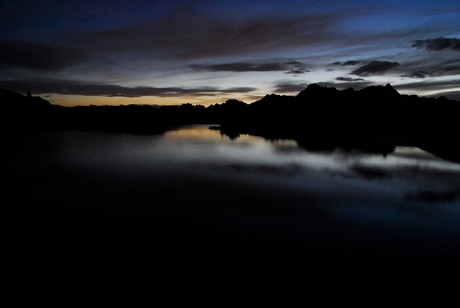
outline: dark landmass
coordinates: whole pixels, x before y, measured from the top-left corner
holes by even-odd
[[[177,125],[214,123],[219,125],[211,127],[232,138],[236,138],[241,134],[257,135],[269,139],[294,139],[301,146],[310,151],[329,151],[339,147],[345,150],[358,149],[366,152],[386,154],[391,153],[395,145],[417,146],[445,159],[460,163],[460,148],[456,146],[458,118],[460,114],[460,103],[443,97],[437,99],[408,95],[400,95],[389,83],[385,86],[371,86],[358,91],[351,88],[341,91],[334,88],[322,87],[316,84],[312,84],[295,96],[267,95],[260,100],[249,104],[236,100],[229,100],[224,103],[207,106],[186,104],[175,106],[156,107],[143,105],[65,107],[53,105],[39,97],[28,97],[6,90],[0,90],[3,130],[46,129],[69,129],[111,131],[145,134],[161,133]]]

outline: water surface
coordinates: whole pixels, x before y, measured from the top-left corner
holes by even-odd
[[[22,134],[4,141],[2,167],[7,184],[4,188],[4,218],[10,222],[6,231],[14,241],[36,245],[38,240],[45,238],[49,245],[66,242],[80,247],[90,243],[97,247],[109,243],[130,244],[130,251],[180,256],[184,254],[241,256],[243,250],[248,255],[284,255],[331,259],[405,257],[428,259],[441,255],[460,257],[460,165],[436,157],[418,148],[396,147],[394,152],[384,155],[341,150],[308,152],[293,140],[270,140],[244,134],[233,140],[206,126],[191,126],[171,130],[162,135],[147,136],[111,133],[75,131],[53,131]]]

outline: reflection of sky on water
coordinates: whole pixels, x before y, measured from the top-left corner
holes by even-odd
[[[356,201],[358,195],[363,203],[369,200],[381,202],[410,201],[434,204],[439,203],[459,204],[460,199],[460,164],[452,163],[438,158],[418,148],[396,147],[395,151],[385,156],[377,154],[369,154],[352,151],[347,152],[337,149],[331,152],[310,152],[298,147],[294,140],[280,140],[270,141],[254,136],[242,135],[234,141],[207,126],[195,126],[171,131],[161,136],[136,136],[124,134],[115,134],[84,132],[61,132],[61,139],[58,132],[53,142],[60,147],[59,159],[79,165],[95,168],[109,168],[114,172],[122,172],[136,174],[180,173],[195,176],[226,178],[245,182],[274,184],[301,190],[305,189],[326,195],[337,195],[341,202]]]
[[[280,187],[313,192],[341,204],[349,203],[362,204],[372,202],[376,204],[401,203],[458,204],[460,199],[460,165],[439,159],[420,149],[404,147],[397,147],[394,153],[384,156],[367,154],[353,151],[345,152],[338,149],[331,152],[309,152],[299,148],[294,140],[282,140],[270,141],[254,136],[242,135],[234,141],[205,126],[201,126],[171,131],[161,136],[136,136],[121,134],[115,134],[80,132],[63,132],[61,159],[75,164],[112,172],[134,177],[144,174],[152,176],[161,172],[168,173],[186,174],[193,177],[224,178],[253,185],[272,185]]]
[[[460,165],[437,158],[421,149],[408,147],[396,147],[395,151],[389,155],[367,154],[354,151],[348,152],[337,150],[327,153],[318,153],[308,152],[298,147],[295,141],[289,140],[268,141],[261,138],[244,135],[233,141],[221,136],[218,132],[208,130],[203,135],[197,134],[193,140],[177,138],[185,133],[170,132],[164,139],[179,143],[174,151],[178,157],[192,166],[191,172],[217,177],[231,177],[237,181],[247,181],[248,185],[266,185],[272,189],[288,188],[309,193],[334,208],[337,215],[369,224],[379,222],[383,225],[424,226],[452,227],[456,230],[458,225],[460,210]],[[192,151],[178,151],[184,146]],[[301,198],[295,202],[307,205]]]
[[[339,191],[351,185],[356,189],[371,191],[378,191],[387,196],[395,194],[403,198],[425,191],[432,191],[434,197],[432,201],[436,201],[435,194],[439,194],[439,201],[447,201],[440,195],[455,193],[450,202],[458,201],[459,195],[455,192],[460,190],[460,165],[440,159],[420,149],[411,147],[396,147],[395,151],[387,155],[369,154],[356,151],[347,152],[337,149],[331,152],[309,152],[299,148],[294,140],[281,140],[269,141],[258,137],[243,135],[233,141],[206,127],[194,128],[167,132],[162,142],[168,142],[167,158],[211,172],[239,172],[248,177],[259,177],[276,176],[276,182],[325,191]],[[423,199],[414,197],[413,200],[423,201]]]
[[[327,206],[333,215],[345,220],[380,228],[382,233],[397,237],[412,236],[413,231],[421,237],[458,237],[460,216],[460,165],[440,159],[418,148],[397,147],[393,153],[386,155],[360,153],[356,151],[346,152],[338,149],[331,152],[309,152],[298,147],[295,141],[289,140],[268,141],[258,137],[243,135],[232,141],[216,132],[202,128],[193,132],[193,139],[192,132],[168,132],[161,142],[167,142],[170,147],[169,157],[175,163],[187,165],[187,170],[195,176],[218,178],[227,178],[244,183],[249,186],[262,186],[270,190],[285,190],[300,192],[291,196],[289,201],[308,208],[313,200]],[[439,235],[445,232],[450,235]]]
[[[15,142],[10,158],[3,163],[13,172],[16,168],[27,175],[29,195],[65,205],[69,198],[85,203],[94,199],[93,207],[102,209],[131,207],[139,202],[140,206],[166,208],[177,206],[178,218],[183,209],[196,208],[196,215],[212,225],[239,231],[250,230],[271,236],[285,234],[287,238],[329,239],[335,243],[340,243],[340,239],[351,238],[377,246],[388,241],[390,248],[398,240],[401,250],[416,237],[421,250],[439,249],[438,241],[456,246],[460,241],[460,165],[439,159],[419,149],[398,146],[394,152],[385,156],[337,149],[331,152],[308,152],[292,140],[269,141],[258,137],[243,135],[233,141],[206,126],[170,131],[163,135],[147,136],[111,133],[71,131],[54,131],[25,136],[21,142]],[[426,239],[431,239],[431,247],[427,248]],[[23,176],[16,178],[24,186]]]

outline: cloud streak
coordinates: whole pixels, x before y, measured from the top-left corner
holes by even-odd
[[[350,61],[342,62],[336,62],[332,63],[332,65],[337,66],[354,66],[365,63],[365,61],[361,60],[348,60]]]
[[[438,80],[425,79],[420,81],[406,82],[392,85],[399,91],[407,91],[405,90],[421,92],[426,91],[433,93],[432,96],[445,96],[450,99],[455,100],[460,100],[460,91],[457,89],[460,89],[460,80],[456,79]]]
[[[412,43],[412,47],[417,48],[423,48],[427,50],[436,51],[444,50],[449,49],[456,51],[460,51],[460,39],[456,38],[450,38],[438,37],[440,38],[421,40],[417,40]]]
[[[458,80],[444,80],[440,81],[438,80],[434,81],[432,80],[428,80],[413,82],[408,82],[399,84],[394,87],[399,91],[400,90],[412,90],[410,89],[423,90],[430,89],[439,91],[446,90],[450,89],[452,86],[456,87],[460,87],[460,80],[456,79]]]
[[[285,74],[303,74],[310,71],[306,67],[306,65],[297,61],[291,60],[292,61],[278,62],[254,63],[241,62],[207,65],[193,64],[189,66],[196,70],[203,70],[213,72],[225,71],[232,72],[266,72],[281,71],[285,71]]]
[[[334,79],[338,81],[351,82],[357,82],[364,81],[364,79],[363,78],[359,78],[343,77],[338,77]]]
[[[273,88],[273,92],[278,93],[297,93],[305,89],[309,84],[307,83],[301,83],[287,80],[285,81],[280,81],[276,83],[275,84]]]
[[[47,80],[11,81],[0,81],[0,87],[15,90],[19,92],[25,89],[31,89],[34,94],[39,94],[51,93],[69,95],[97,96],[114,97],[138,97],[147,96],[168,97],[191,96],[213,96],[225,93],[249,93],[257,89],[250,87],[238,87],[222,88],[205,86],[188,88],[186,87],[126,87],[117,85],[105,84],[89,84],[76,81],[66,80],[52,80]]]
[[[375,85],[376,84],[370,81],[362,80],[364,81],[347,81],[333,82],[335,81],[329,82],[318,82],[318,85],[328,87],[334,87],[340,90],[344,90],[349,88],[353,88],[355,90],[359,90],[369,86]]]
[[[305,16],[295,16],[273,15],[255,16],[250,19],[240,19],[219,15],[215,16],[211,15],[205,16],[188,11],[184,12],[175,12],[168,16],[138,25],[113,29],[88,31],[82,32],[74,38],[81,46],[91,46],[93,52],[104,54],[116,51],[120,53],[143,52],[148,54],[152,57],[161,57],[173,59],[193,59],[218,57],[228,55],[236,55],[260,53],[267,53],[292,47],[314,46],[320,43],[326,43],[335,37],[340,38],[339,34],[334,31],[334,27],[338,21],[338,17],[332,14],[312,14]]]
[[[245,63],[239,62],[241,63],[229,63],[210,65],[200,65],[198,64],[190,65],[191,68],[198,70],[204,70],[214,72],[220,71],[239,72],[249,72],[253,71],[258,72],[279,71],[286,70],[278,63],[267,63],[257,64]]]
[[[415,78],[420,79],[426,78],[430,76],[431,74],[429,72],[425,71],[416,71],[409,74],[403,75],[401,77]]]
[[[89,58],[88,54],[82,50],[76,48],[62,47],[44,43],[17,41],[0,41],[0,67],[9,68],[18,68],[45,71],[55,71],[86,62]]]
[[[357,69],[352,71],[351,74],[362,76],[380,75],[400,65],[401,64],[397,62],[383,61],[379,61],[375,60],[361,66]]]

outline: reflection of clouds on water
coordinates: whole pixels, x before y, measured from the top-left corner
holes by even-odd
[[[195,178],[225,179],[245,183],[249,186],[259,186],[264,185],[281,187],[314,193],[332,204],[363,204],[367,202],[379,203],[436,204],[446,203],[455,204],[459,202],[460,180],[460,165],[445,161],[417,148],[405,147],[396,147],[394,152],[385,156],[381,154],[370,154],[351,149],[346,151],[339,149],[327,152],[310,152],[300,147],[292,140],[275,140],[269,141],[255,136],[243,135],[233,141],[214,130],[209,130],[207,126],[199,126],[167,132],[164,136],[139,136],[85,132],[66,132],[52,133],[52,139],[59,142],[58,156],[67,163],[90,169],[95,173],[103,173],[130,178],[142,177],[146,179],[156,177],[162,174],[186,174]]]
[[[235,234],[260,236],[269,241],[274,237],[291,240],[296,237],[301,244],[318,242],[321,246],[328,240],[330,245],[342,244],[342,239],[360,249],[364,243],[378,249],[382,242],[385,248],[394,249],[394,243],[399,243],[402,250],[417,237],[421,251],[431,253],[439,241],[451,243],[460,239],[460,165],[438,159],[421,150],[412,148],[396,148],[392,155],[368,154],[356,151],[308,152],[291,140],[268,141],[254,136],[241,135],[235,142],[213,130],[188,128],[185,132],[179,130],[156,136],[138,136],[125,134],[63,131],[38,133],[27,140],[42,146],[39,151],[27,151],[29,144],[20,144],[22,156],[4,163],[6,171],[14,181],[10,181],[10,187],[26,189],[27,193],[19,196],[26,205],[32,200],[40,200],[53,206],[59,211],[66,205],[70,214],[79,213],[81,207],[89,213],[109,219],[108,214],[124,223],[130,223],[126,216],[133,219],[132,226],[138,227],[139,222],[144,222],[147,229],[159,224],[167,230],[181,229],[180,235],[187,235],[191,227],[198,227],[200,240],[205,232],[219,230],[233,238]],[[426,247],[426,238],[432,239],[433,246]]]
[[[304,150],[298,146],[297,142],[293,140],[276,140],[272,142],[273,151],[281,153],[290,153],[305,152],[305,150]]]
[[[377,181],[383,186],[393,187],[394,191],[400,191],[403,199],[409,202],[436,203],[456,202],[459,201],[460,189],[460,166],[437,158],[419,149],[415,149],[406,148],[403,152],[399,152],[384,159],[372,157],[365,158],[349,164],[349,169],[358,176],[366,180]]]
[[[177,131],[170,134],[185,137],[180,141],[185,143],[185,148],[177,148],[174,155],[176,161],[191,163],[190,172],[215,172],[214,176],[227,176],[251,178],[277,177],[270,180],[281,182],[285,185],[291,185],[308,189],[332,190],[341,191],[341,187],[348,186],[353,182],[356,190],[366,191],[371,186],[382,191],[390,191],[407,201],[422,202],[426,199],[417,197],[407,198],[408,195],[418,196],[418,191],[424,191],[429,188],[442,196],[442,189],[455,190],[460,186],[456,178],[460,172],[460,166],[440,159],[418,148],[406,147],[396,147],[393,152],[385,155],[376,153],[370,154],[352,148],[345,150],[338,148],[332,151],[310,152],[302,148],[293,140],[269,140],[249,135],[241,135],[236,141],[224,138],[216,131],[202,127],[198,129],[189,128],[184,132]],[[200,142],[205,139],[206,143]]]
[[[394,156],[404,158],[422,160],[431,161],[435,160],[440,161],[443,159],[438,158],[427,152],[419,148],[414,147],[410,147],[398,146],[395,150],[390,156]]]
[[[75,165],[91,167],[94,171],[123,174],[127,178],[141,175],[150,176],[159,172],[189,174],[195,177],[230,178],[236,181],[246,181],[248,186],[263,183],[272,183],[301,190],[316,191],[330,199],[335,195],[340,203],[358,199],[390,202],[401,200],[412,203],[426,203],[435,204],[443,202],[455,203],[459,201],[456,191],[460,191],[460,165],[437,158],[421,149],[408,147],[396,147],[393,153],[386,155],[364,153],[353,149],[345,150],[337,149],[327,152],[309,152],[302,148],[293,140],[269,140],[244,134],[234,141],[205,126],[199,126],[167,132],[164,136],[134,136],[130,135],[83,132],[65,132],[53,133],[53,142],[59,142],[58,155],[62,160]]]

